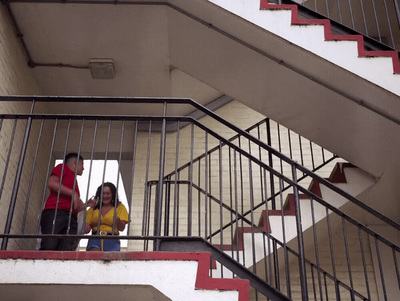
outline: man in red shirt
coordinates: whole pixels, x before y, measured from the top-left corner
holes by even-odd
[[[48,186],[50,194],[47,200],[41,216],[41,230],[42,234],[68,234],[72,235],[77,234],[77,213],[85,209],[85,206],[80,199],[80,194],[78,184],[76,179],[76,175],[82,175],[84,169],[82,156],[75,153],[69,153],[65,158],[63,163],[54,167],[48,180]],[[62,250],[69,251],[73,250],[76,245],[76,239],[72,238],[59,239],[57,238],[42,238],[40,250]]]

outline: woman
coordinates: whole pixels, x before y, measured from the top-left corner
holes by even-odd
[[[119,202],[117,195],[117,190],[114,184],[108,182],[98,187],[95,197],[98,201],[94,208],[91,208],[87,211],[85,229],[85,233],[89,233],[92,229],[92,235],[119,235],[119,232],[124,230],[129,219],[127,210],[123,204]],[[87,251],[120,251],[120,239],[99,239],[93,238],[88,240]],[[101,217],[99,222],[99,213],[101,210]],[[100,230],[98,228],[100,222]],[[114,227],[114,234],[113,231],[113,225]]]

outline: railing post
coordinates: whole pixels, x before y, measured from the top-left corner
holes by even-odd
[[[400,28],[400,0],[392,0],[394,1],[395,11],[396,9],[397,22]]]
[[[270,180],[271,194],[270,194],[272,198],[272,210],[276,210],[276,201],[275,197],[274,180],[273,175],[272,173],[268,173],[270,174]],[[271,131],[270,124],[270,120],[268,117],[266,121],[267,129],[267,144],[272,147]],[[273,168],[273,162],[272,153],[270,152],[268,152],[268,163],[271,168]]]
[[[299,255],[299,268],[301,289],[302,301],[308,301],[308,295],[307,282],[305,264],[305,257],[304,246],[302,226],[301,215],[300,205],[299,192],[297,186],[297,173],[296,166],[292,163],[292,179],[295,184],[294,184],[293,188],[295,203],[296,229],[297,228],[298,251]]]
[[[170,202],[171,196],[170,198],[171,190],[171,176],[167,177],[165,195],[165,209],[164,230],[164,236],[169,236],[169,228],[170,210]]]
[[[164,117],[162,121],[162,126],[160,144],[160,152],[159,169],[159,173],[158,182],[156,188],[155,204],[154,227],[154,236],[161,236],[162,220],[162,205],[164,178],[165,154],[166,132],[166,120]],[[161,242],[158,238],[154,243],[154,251],[159,251],[160,247],[160,242]],[[168,103],[164,102],[163,112],[163,116],[166,117],[166,109]]]
[[[22,175],[22,171],[24,163],[30,132],[32,124],[32,117],[30,116],[27,120],[26,128],[25,129],[25,133],[18,164],[17,171],[13,187],[12,195],[11,196],[9,209],[5,226],[4,234],[10,234],[10,231],[16,204],[16,198],[17,198],[20,181]],[[4,237],[2,241],[1,250],[6,250],[8,243],[8,237]],[[33,114],[34,109],[35,105],[35,99],[32,102],[30,114]]]

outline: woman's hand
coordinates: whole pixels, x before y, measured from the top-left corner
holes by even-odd
[[[97,200],[95,197],[90,198],[87,202],[87,207],[94,208],[96,206]]]

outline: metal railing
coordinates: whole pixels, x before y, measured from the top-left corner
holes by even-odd
[[[369,50],[388,50],[388,48],[400,51],[400,4],[398,0],[382,0],[378,1],[372,0],[359,0],[355,1],[345,0],[272,0],[268,2],[279,4],[299,4],[299,14],[306,18],[327,18],[332,20],[332,29],[339,34],[361,34],[365,36],[365,43]]]
[[[55,159],[62,158],[68,151],[76,151],[89,160],[89,182],[92,178],[91,163],[95,160],[117,160],[122,177],[115,180],[116,186],[122,186],[122,178],[127,192],[130,221],[127,234],[118,238],[128,240],[128,250],[167,250],[175,241],[186,242],[179,250],[190,250],[194,238],[200,238],[212,250],[214,259],[225,264],[211,274],[218,277],[249,277],[253,290],[254,299],[305,300],[375,300],[379,294],[388,301],[395,286],[389,284],[392,280],[400,287],[398,259],[400,248],[385,237],[387,233],[374,231],[365,224],[377,221],[396,233],[400,230],[400,225],[278,151],[259,139],[257,126],[249,132],[240,129],[190,99],[82,98],[64,97],[1,97],[0,113],[0,163],[4,168],[0,169],[0,203],[4,213],[1,221],[4,231],[0,235],[3,250],[34,248],[38,237],[66,237],[62,235],[41,235],[36,228],[46,196],[46,182]],[[198,109],[208,116],[198,121],[192,118],[166,115],[174,105]],[[143,104],[153,107],[151,116],[129,114]],[[98,106],[110,113],[117,107],[124,115],[92,114]],[[211,119],[219,125],[213,130],[207,126]],[[89,237],[79,234],[73,237],[85,240]],[[276,202],[276,211],[269,204],[274,198]],[[252,272],[250,276],[243,276],[246,269]],[[329,191],[329,197],[317,191]],[[174,127],[177,131],[167,131],[168,126]],[[311,187],[306,179],[313,179]],[[56,112],[61,107],[63,114]],[[85,198],[93,194],[88,191]]]

